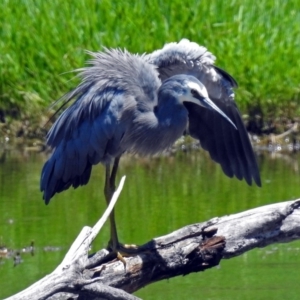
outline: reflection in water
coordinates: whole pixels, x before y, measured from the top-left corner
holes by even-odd
[[[142,244],[154,237],[165,234],[185,225],[271,203],[298,198],[300,195],[299,154],[274,156],[259,154],[258,158],[260,166],[263,188],[249,187],[246,183],[224,176],[219,166],[212,162],[203,151],[191,146],[168,156],[161,156],[149,159],[126,156],[121,162],[119,176],[127,175],[126,183],[116,208],[117,220],[121,242]],[[0,245],[15,253],[8,259],[3,257],[0,261],[0,298],[10,295],[24,288],[52,271],[62,260],[67,250],[84,225],[92,225],[98,220],[105,208],[103,192],[104,168],[100,166],[95,166],[89,185],[75,190],[71,189],[55,196],[48,206],[44,205],[39,188],[39,180],[41,168],[46,158],[44,154],[31,153],[26,151],[20,153],[11,151],[0,153]],[[164,299],[198,299],[200,290],[202,299],[280,299],[284,297],[295,300],[300,291],[298,283],[298,271],[300,244],[296,243],[277,245],[251,251],[240,257],[221,262],[221,268],[157,283],[139,291],[137,295],[146,299],[160,299],[163,292]],[[107,225],[94,243],[92,251],[105,247],[109,238],[109,229]],[[30,247],[34,248],[34,256],[22,251],[30,240],[35,241]],[[13,256],[19,264],[14,269]]]

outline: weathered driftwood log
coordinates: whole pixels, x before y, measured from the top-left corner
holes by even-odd
[[[127,265],[115,259],[105,248],[88,257],[88,250],[89,246],[101,228],[117,199],[125,179],[122,179],[120,186],[116,192],[110,206],[94,228],[85,227],[71,247],[65,258],[55,271],[22,292],[7,299],[127,299],[139,299],[131,294],[131,293],[153,282],[172,277],[202,271],[217,265],[222,258],[231,258],[257,247],[263,247],[270,244],[280,242],[289,242],[300,238],[300,199],[293,201],[284,202],[260,207],[236,214],[212,219],[206,222],[190,225],[164,236],[154,239],[142,246],[142,252],[138,255],[124,258]]]

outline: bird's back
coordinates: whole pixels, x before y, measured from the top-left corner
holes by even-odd
[[[44,198],[47,204],[53,195],[72,186],[76,188],[87,183],[90,177],[92,165],[99,163],[109,163],[117,156],[121,155],[124,150],[120,146],[120,141],[128,129],[128,125],[136,113],[152,111],[157,102],[156,92],[161,84],[154,66],[146,62],[142,57],[130,54],[126,51],[106,49],[104,52],[90,53],[93,57],[88,67],[78,70],[82,81],[76,88],[64,97],[66,102],[76,99],[74,103],[63,112],[51,128],[47,136],[47,144],[53,149],[53,153],[44,166],[41,177],[41,189],[44,193]]]

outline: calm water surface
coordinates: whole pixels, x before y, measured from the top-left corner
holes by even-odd
[[[120,237],[123,242],[141,244],[157,236],[165,234],[188,224],[205,221],[213,217],[234,213],[262,205],[300,197],[300,172],[298,168],[300,161],[300,155],[278,155],[273,157],[269,154],[259,157],[263,188],[249,187],[243,182],[225,177],[220,168],[210,160],[204,152],[197,150],[191,152],[179,152],[173,156],[148,159],[140,159],[130,156],[123,158],[118,175],[127,175],[125,186],[117,205],[117,221]],[[47,155],[27,152],[3,151],[0,155],[0,245],[15,250],[19,250],[30,245],[33,240],[35,244],[35,255],[27,253],[21,254],[21,263],[15,266],[13,257],[0,259],[0,295],[1,299],[23,289],[50,272],[60,263],[69,247],[84,225],[92,225],[98,220],[105,208],[105,202],[103,196],[104,168],[100,166],[95,167],[89,184],[76,190],[71,189],[54,197],[48,206],[44,205],[39,188],[40,171]],[[265,248],[253,250],[237,258],[222,261],[220,267],[208,271],[163,281],[146,287],[135,294],[140,297],[146,299],[300,299],[300,289],[299,281],[300,255],[300,241],[287,244],[277,244]],[[110,235],[106,225],[93,245],[93,251],[105,247]]]

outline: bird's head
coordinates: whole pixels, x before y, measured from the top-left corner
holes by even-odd
[[[176,75],[168,79],[173,82],[173,87],[177,94],[179,100],[183,105],[185,101],[186,102],[190,102],[205,108],[215,111],[228,121],[236,129],[237,129],[235,125],[227,115],[210,99],[207,90],[203,84],[199,80],[193,76],[185,75]]]

